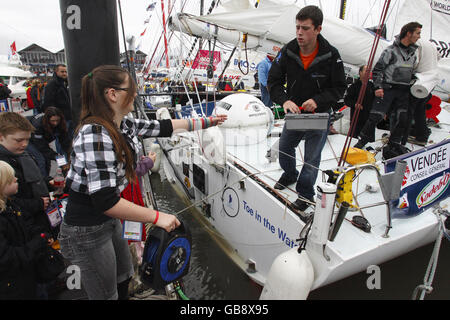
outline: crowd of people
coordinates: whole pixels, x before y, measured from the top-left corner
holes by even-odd
[[[181,80],[178,81],[165,79],[158,83],[153,82],[151,83],[146,83],[143,88],[144,93],[149,94],[157,92],[168,92],[172,93],[177,92],[183,93],[187,91],[191,93],[194,92],[205,92],[207,88],[205,84],[196,77],[195,76],[194,81],[186,81],[182,82]],[[245,85],[243,80],[241,76],[236,76],[234,83],[231,77],[223,76],[218,81],[217,86],[217,90],[224,91],[234,91],[245,90]]]
[[[21,105],[27,110],[33,109],[33,114],[43,113],[47,107],[52,106],[59,108],[64,114],[66,121],[71,121],[70,97],[68,89],[67,67],[63,64],[58,64],[55,68],[52,78],[47,77],[43,78],[38,77],[30,79],[25,82],[26,101]],[[0,79],[0,100],[4,100],[10,98],[12,93],[1,77]]]
[[[133,203],[121,195],[127,185],[150,169],[154,160],[154,155],[142,156],[142,148],[136,136],[170,136],[174,130],[200,130],[223,123],[227,117],[222,115],[200,119],[164,120],[144,120],[125,117],[133,108],[133,103],[137,94],[136,83],[127,71],[117,66],[99,66],[87,74],[82,81],[82,106],[79,124],[71,140],[66,117],[62,109],[48,106],[43,113],[28,119],[17,113],[5,112],[0,114],[0,268],[0,299],[30,299],[47,297],[47,290],[53,283],[38,283],[36,273],[38,259],[45,247],[58,242],[62,254],[68,263],[79,266],[82,274],[82,285],[89,299],[127,299],[129,282],[134,271],[127,240],[122,237],[123,232],[120,220],[152,223],[170,232],[181,224],[173,214],[161,212]],[[66,166],[67,172],[65,184],[68,200],[63,220],[58,224],[53,224],[46,211],[51,204],[51,195],[55,189],[55,179],[49,176],[49,162],[58,156],[69,156],[70,164]],[[51,149],[48,145],[50,141],[55,141],[56,149]],[[64,91],[56,83],[54,92]],[[43,162],[37,161],[36,153],[41,155]]]
[[[133,109],[133,102],[137,95],[137,85],[129,72],[119,66],[105,65],[97,67],[82,78],[81,95],[81,112],[77,127],[73,128],[70,101],[67,85],[67,66],[58,64],[52,79],[43,90],[39,82],[35,82],[29,96],[38,112],[28,118],[13,112],[0,112],[0,299],[45,299],[53,281],[38,281],[36,264],[43,251],[57,243],[68,264],[78,265],[82,273],[81,282],[89,299],[127,299],[129,283],[134,271],[127,240],[123,238],[122,220],[153,224],[170,232],[179,226],[180,222],[174,215],[148,208],[125,196],[124,190],[133,183],[139,185],[139,178],[153,166],[155,154],[143,155],[142,147],[137,137],[168,137],[178,130],[195,131],[222,124],[228,118],[224,115],[195,119],[144,120],[126,117]],[[263,102],[269,108],[276,102],[288,113],[332,113],[332,109],[342,97],[352,109],[352,114],[359,110],[359,120],[353,133],[359,140],[356,146],[361,148],[374,139],[375,126],[389,112],[391,132],[388,143],[394,156],[405,151],[398,147],[409,133],[408,119],[416,117],[410,105],[417,106],[416,112],[422,112],[425,100],[415,101],[409,95],[409,84],[413,76],[415,42],[420,36],[421,25],[415,22],[405,25],[395,43],[384,51],[374,69],[374,80],[369,82],[362,104],[356,102],[363,81],[369,77],[366,65],[359,69],[360,79],[347,88],[343,63],[338,51],[321,34],[324,13],[316,6],[305,6],[296,15],[296,38],[285,45],[276,57],[268,56],[258,66],[258,80]],[[295,182],[298,198],[292,205],[302,212],[314,202],[314,187],[322,152],[329,130],[289,131],[285,126],[280,137],[279,160],[283,173],[273,188],[282,190]],[[52,204],[52,195],[56,189],[55,178],[50,176],[51,162],[55,160],[66,176],[64,189],[68,196],[64,217],[58,224],[50,218],[47,210]],[[295,163],[295,151],[301,140],[305,141],[305,165],[298,173]],[[242,88],[241,78],[233,87],[225,77],[219,86],[222,90]],[[392,63],[391,57],[400,54],[411,58],[406,67],[404,62]],[[193,86],[198,88],[202,85],[197,79]],[[417,120],[416,127],[423,125]]]

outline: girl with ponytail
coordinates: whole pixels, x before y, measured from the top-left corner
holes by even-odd
[[[133,273],[133,267],[127,241],[122,238],[122,227],[119,219],[154,224],[170,232],[180,225],[179,220],[173,215],[137,205],[119,196],[120,192],[124,190],[127,184],[135,180],[136,156],[139,146],[136,136],[149,137],[170,137],[174,131],[200,129],[223,123],[227,117],[222,115],[205,119],[198,124],[190,120],[144,120],[125,117],[133,110],[133,103],[137,94],[135,81],[126,70],[118,66],[104,65],[96,68],[82,78],[81,101],[82,107],[79,124],[75,131],[70,158],[71,163],[66,182],[69,187],[69,198],[59,237],[63,255],[81,269],[81,282],[90,299],[117,299],[127,298],[128,283]]]

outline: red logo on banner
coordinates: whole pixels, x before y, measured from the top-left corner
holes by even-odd
[[[207,50],[200,50],[197,55],[193,63],[192,68],[193,69],[206,69],[209,64],[210,58],[210,52]],[[218,64],[221,60],[220,53],[219,51],[214,51],[213,54],[213,67],[214,71],[215,71]]]
[[[410,171],[409,166],[406,166],[405,174],[403,178],[402,185],[403,186],[408,182],[409,174],[410,176]]]
[[[420,208],[427,205],[431,203],[441,195],[448,187],[450,180],[450,173],[444,172],[443,176],[440,176],[436,178],[428,184],[425,187],[418,195],[416,201],[417,207]]]

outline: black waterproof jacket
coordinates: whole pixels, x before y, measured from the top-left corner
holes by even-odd
[[[23,218],[23,212],[14,201],[8,201],[6,209],[0,212],[0,300],[36,299],[35,263],[34,261],[37,256],[46,247],[46,241],[40,237],[40,230],[28,224]]]
[[[3,84],[0,83],[0,100],[3,100],[9,98],[12,91],[9,89],[7,85]]]
[[[52,80],[49,81],[45,88],[44,93],[44,100],[41,109],[43,113],[47,107],[53,106],[59,109],[63,112],[66,121],[72,119],[70,97],[68,89],[65,80],[59,77],[55,73]]]
[[[48,197],[49,195],[47,182],[51,179],[50,177],[42,178],[39,170],[33,158],[26,151],[20,155],[16,155],[10,152],[0,144],[0,160],[5,161],[13,167],[18,182],[19,188],[18,193],[13,197],[21,208],[24,209],[28,216],[26,218],[36,225],[38,225],[47,230],[49,230],[50,226],[46,215],[44,211],[42,197]],[[27,157],[27,168],[26,169],[22,167],[23,157]],[[27,175],[24,172],[34,172],[33,176]]]
[[[273,61],[268,78],[268,87],[271,100],[282,106],[288,99],[300,106],[307,100],[312,98],[316,102],[317,106],[316,113],[327,112],[332,108],[337,107],[337,101],[342,98],[347,86],[345,76],[343,62],[337,49],[330,45],[324,37],[319,34],[318,37],[319,47],[317,55],[307,70],[305,70],[300,57],[300,49],[296,39],[291,41],[283,47],[276,59]]]

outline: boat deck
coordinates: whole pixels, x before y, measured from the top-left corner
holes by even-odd
[[[410,217],[392,219],[392,228],[389,232],[389,237],[384,237],[387,224],[387,209],[385,204],[358,210],[349,210],[338,234],[334,242],[329,242],[330,255],[336,255],[337,261],[350,261],[367,254],[367,258],[359,263],[381,263],[395,256],[399,250],[413,250],[417,244],[422,245],[435,239],[437,228],[437,220],[432,208],[423,213]],[[269,187],[273,187],[283,172],[278,161],[270,162],[265,156],[267,151],[276,141],[279,137],[271,137],[262,142],[248,145],[227,146],[228,161],[233,160]],[[356,197],[357,205],[364,207],[376,203],[383,203],[384,201],[375,170],[363,170],[353,182],[353,193]],[[322,158],[317,182],[326,180],[328,176],[321,174],[324,170],[336,168],[346,138],[343,134],[328,135],[327,141],[322,153]],[[450,138],[449,128],[450,118],[448,112],[442,112],[441,129],[434,128],[429,141],[441,141]],[[352,225],[351,220],[354,215],[363,215],[369,222],[372,230],[368,233]],[[288,201],[293,203],[297,198],[294,184],[283,190],[273,190],[284,199],[280,203]],[[296,152],[297,170],[301,170],[303,163],[304,142],[301,142]],[[375,148],[382,146],[381,136],[385,131],[376,129],[376,142],[366,145]],[[425,147],[407,143],[407,147],[413,151],[419,150]],[[279,121],[272,132],[281,132],[283,122]],[[441,206],[450,205],[450,198],[441,201]],[[380,161],[382,155],[379,151],[375,157],[376,161]],[[370,192],[365,189],[368,185],[377,192]],[[380,162],[380,172],[384,173],[384,167]],[[352,138],[351,147],[358,141]],[[305,212],[312,211],[312,206]],[[384,250],[377,250],[383,246]]]
[[[266,157],[267,151],[272,147],[277,151],[276,144],[284,124],[282,120],[277,120],[271,137],[267,137],[267,126],[225,129],[212,128],[209,135],[219,152],[226,150],[226,167],[219,162],[212,165],[205,152],[205,145],[197,145],[201,136],[208,142],[208,134],[202,135],[197,132],[181,134],[181,139],[175,137],[174,143],[166,147],[170,154],[175,154],[184,149],[190,159],[203,158],[200,162],[207,178],[207,192],[191,188],[190,192],[193,202],[205,204],[207,200],[211,208],[209,218],[211,223],[242,259],[242,264],[246,265],[249,261],[254,263],[256,271],[247,274],[255,281],[263,284],[273,261],[281,253],[295,246],[300,232],[305,226],[305,217],[315,209],[311,206],[303,213],[298,212],[290,205],[298,198],[294,184],[283,190],[277,190],[273,188],[282,173],[278,160],[270,162]],[[439,224],[433,207],[429,206],[422,213],[414,215],[392,216],[392,226],[386,238],[388,222],[388,209],[381,190],[375,170],[358,171],[352,185],[355,207],[348,211],[335,240],[326,244],[325,252],[312,241],[307,241],[307,248],[317,276],[314,282],[313,289],[317,288],[361,271],[370,265],[377,265],[427,244],[436,239]],[[322,156],[317,182],[326,181],[328,177],[323,172],[337,167],[339,158],[346,139],[345,134],[328,135]],[[450,138],[450,114],[444,109],[440,116],[440,128],[433,127],[429,141],[440,142]],[[352,218],[356,215],[362,215],[369,221],[371,228],[370,232],[366,232],[352,225]],[[300,172],[303,164],[304,141],[296,149],[296,160]],[[376,141],[367,145],[376,150],[382,146],[381,135],[387,131],[376,130]],[[382,161],[382,153],[378,152],[375,156],[380,173],[384,174],[385,167]],[[425,148],[407,143],[407,147],[416,152]],[[450,205],[450,197],[440,201],[440,205],[444,207]],[[183,168],[178,165],[178,176],[186,175]],[[194,171],[190,169],[189,178],[195,179]],[[342,132],[340,128],[342,123],[335,123],[334,127]],[[433,142],[426,150],[437,149]],[[239,187],[239,181],[245,181],[243,187]],[[354,138],[350,144],[352,146],[357,142]],[[373,192],[366,190],[369,185]],[[448,142],[443,149],[448,150]],[[444,170],[448,171],[449,163]]]

